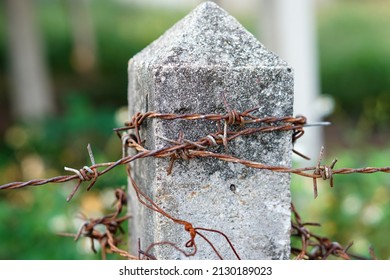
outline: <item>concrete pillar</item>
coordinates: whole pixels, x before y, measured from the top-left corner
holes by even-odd
[[[267,49],[232,17],[214,3],[205,1],[155,41],[129,61],[129,85],[128,92],[130,117],[137,112],[150,111],[181,114],[199,113],[204,114],[225,113],[229,110],[243,111],[257,107],[253,114],[259,117],[272,116],[291,116],[293,112],[293,73],[289,65]],[[237,164],[224,162],[211,158],[197,158],[176,161],[171,174],[167,174],[169,159],[146,158],[134,161],[132,165],[135,180],[143,191],[158,205],[173,217],[191,222],[193,226],[220,230],[228,236],[242,259],[288,259],[290,254],[290,175],[248,168]],[[291,166],[291,130],[240,137],[228,143],[228,151],[222,146],[213,148],[213,152],[230,153],[237,157],[272,165]],[[141,205],[130,184],[131,209],[133,217],[130,229],[133,242],[131,248],[134,254],[138,250],[137,241],[140,237],[143,249],[154,242],[169,241],[184,249],[189,237],[183,227]],[[177,140],[180,130],[186,139],[195,141],[217,130],[216,122],[205,120],[170,120],[148,119],[141,129],[146,148],[152,150],[172,145],[163,139]],[[207,236],[225,259],[236,259],[224,238],[220,235],[207,232]],[[155,246],[152,253],[159,259],[187,259],[184,255],[171,246]],[[191,259],[219,259],[206,242],[197,236],[198,253]],[[239,128],[233,125],[228,127],[229,131]]]

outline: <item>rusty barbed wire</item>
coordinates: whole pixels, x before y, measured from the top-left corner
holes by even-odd
[[[102,259],[106,259],[107,253],[115,253],[132,260],[138,259],[137,257],[130,254],[126,251],[117,247],[121,242],[118,235],[126,233],[120,225],[132,217],[128,215],[121,216],[123,208],[127,205],[127,199],[125,191],[122,189],[116,189],[115,191],[116,203],[116,211],[100,218],[87,218],[84,214],[81,218],[85,221],[76,234],[60,233],[57,235],[73,237],[76,242],[81,237],[85,237],[90,239],[91,243],[91,249],[94,253],[98,253],[93,242],[96,241],[100,244],[101,249]],[[104,231],[98,228],[99,225],[104,226]]]
[[[293,168],[282,166],[272,166],[253,161],[238,158],[228,154],[214,152],[205,150],[208,146],[212,146],[224,144],[222,138],[221,132],[217,132],[206,136],[195,142],[183,139],[183,135],[179,135],[179,140],[175,141],[167,139],[166,140],[174,145],[158,150],[148,150],[138,143],[131,136],[127,140],[128,147],[133,148],[141,154],[151,154],[159,158],[170,157],[171,159],[167,172],[170,174],[172,170],[173,162],[178,159],[188,160],[195,157],[202,158],[214,158],[219,160],[241,164],[251,168],[267,170],[274,172],[289,173],[311,178],[313,179],[313,186],[314,198],[318,197],[317,183],[317,179],[329,180],[332,188],[334,184],[334,180],[333,176],[339,174],[347,174],[358,173],[365,174],[381,172],[386,173],[390,173],[390,167],[380,167],[348,168],[334,169],[337,160],[336,159],[329,165],[321,165],[324,152],[324,147],[321,148],[319,160],[316,166],[300,168]],[[258,132],[259,129],[255,128],[251,129],[244,129],[244,133],[240,131],[228,133],[230,136],[226,139],[229,141],[239,136],[252,134]],[[295,129],[295,126],[290,126],[283,125],[272,128],[264,127],[264,131],[271,131],[282,130]]]
[[[257,108],[241,112],[229,109],[228,114],[166,114],[153,112],[141,113],[136,113],[125,126],[114,130],[122,141],[123,151],[122,158],[114,162],[95,163],[92,151],[89,144],[87,148],[92,165],[77,169],[65,167],[65,170],[75,174],[54,177],[49,179],[37,179],[24,182],[13,182],[0,186],[0,190],[24,188],[30,186],[38,186],[50,183],[61,183],[77,179],[77,183],[68,197],[67,201],[71,200],[83,182],[88,182],[87,191],[91,189],[99,177],[120,165],[126,165],[127,172],[138,199],[146,207],[165,216],[175,223],[183,225],[185,230],[189,233],[191,239],[184,245],[188,248],[193,248],[193,252],[187,253],[176,245],[166,241],[158,242],[150,245],[142,254],[148,258],[153,258],[149,251],[155,246],[169,245],[190,256],[197,252],[195,237],[200,236],[209,244],[219,258],[223,258],[214,246],[200,231],[207,231],[216,233],[223,236],[238,259],[239,256],[227,236],[218,230],[195,227],[189,222],[173,217],[162,209],[142,192],[131,175],[129,163],[141,158],[151,157],[160,158],[170,158],[167,170],[169,175],[172,171],[175,160],[189,160],[193,158],[213,158],[218,160],[240,164],[248,167],[272,172],[289,173],[295,174],[313,179],[314,198],[318,196],[317,179],[328,180],[333,188],[334,175],[341,174],[361,173],[390,172],[390,167],[375,168],[375,167],[334,169],[336,159],[329,165],[322,165],[323,147],[316,167],[293,168],[286,166],[274,166],[239,158],[227,153],[218,153],[208,149],[223,145],[228,152],[228,143],[236,138],[261,133],[280,131],[292,131],[292,142],[294,142],[304,134],[304,127],[309,126],[304,116],[294,117],[269,117],[261,118],[251,115]],[[144,139],[141,139],[140,130],[141,126],[146,119],[177,120],[203,120],[216,121],[218,125],[218,130],[195,141],[185,140],[184,133],[180,132],[177,140],[167,139],[161,136],[169,145],[155,150],[150,150],[144,147]],[[118,241],[115,237],[115,232],[121,227],[117,226],[109,229],[108,222],[114,222],[118,225],[126,219],[119,218],[117,213],[110,216],[106,216],[101,219],[91,219],[84,224],[75,238],[82,235],[98,241],[102,246],[129,258],[134,258],[130,254],[117,248]],[[107,231],[103,234],[95,230],[95,225],[102,224],[106,226]],[[333,247],[329,250],[330,254],[343,254],[341,249]],[[133,155],[127,155],[126,150],[130,148],[137,152]],[[228,129],[235,125],[234,131]],[[249,124],[258,126],[245,127]],[[134,134],[127,131],[134,130]],[[326,241],[321,241],[323,246]],[[305,243],[306,248],[310,243]]]
[[[303,131],[303,127],[306,123],[306,117],[300,117],[296,118],[288,117],[274,118],[276,117],[258,118],[248,114],[256,109],[251,109],[241,114],[234,111],[228,114],[224,115],[213,114],[209,115],[191,114],[182,115],[170,114],[161,114],[153,112],[149,112],[144,114],[138,113],[131,120],[125,128],[114,129],[121,138],[124,147],[127,145],[136,149],[139,153],[134,156],[125,156],[115,162],[111,162],[96,164],[94,161],[92,152],[89,145],[88,150],[92,164],[91,166],[85,166],[78,170],[73,168],[65,167],[65,170],[75,173],[74,175],[68,175],[58,176],[48,179],[36,179],[25,182],[14,182],[6,184],[0,186],[0,190],[11,189],[17,189],[32,186],[38,186],[50,183],[62,183],[77,179],[78,181],[67,200],[70,201],[80,186],[83,181],[90,181],[86,190],[90,190],[98,178],[119,165],[127,164],[137,159],[151,156],[158,157],[170,157],[174,160],[180,158],[190,159],[186,155],[193,149],[200,148],[205,149],[210,146],[214,146],[224,144],[238,137],[261,132],[270,132],[279,130],[284,131],[288,130]],[[223,120],[232,124],[232,120],[238,122],[257,123],[290,122],[294,125],[268,126],[244,129],[235,133],[229,132],[225,129],[208,135],[195,142],[187,140],[183,140],[185,144],[178,144],[165,148],[150,151],[140,148],[142,142],[139,133],[139,127],[146,118],[179,119],[196,120],[200,119],[215,120]],[[125,129],[135,129],[136,135],[128,134],[118,134]],[[99,172],[97,168],[106,168]]]
[[[325,260],[332,256],[346,260],[356,259],[361,260],[366,260],[367,258],[348,252],[354,242],[350,242],[346,247],[341,246],[338,242],[332,241],[329,238],[317,235],[311,232],[308,228],[308,226],[322,226],[318,223],[303,222],[293,203],[291,203],[291,209],[293,216],[291,220],[291,234],[292,238],[299,238],[301,244],[300,248],[294,247],[291,248],[291,252],[295,257],[296,260]],[[369,253],[372,259],[377,259],[377,258],[372,247],[369,247]]]

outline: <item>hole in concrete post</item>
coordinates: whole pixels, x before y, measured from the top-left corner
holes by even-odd
[[[231,184],[229,188],[230,188],[231,191],[235,193],[237,188],[235,184]]]

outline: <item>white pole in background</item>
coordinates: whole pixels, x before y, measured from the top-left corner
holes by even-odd
[[[291,65],[294,69],[294,79],[295,83],[294,88],[295,95],[294,106],[294,115],[305,115],[310,123],[319,121],[332,110],[332,101],[319,95],[320,87],[319,82],[317,48],[316,23],[315,14],[315,0],[261,0],[261,13],[259,16],[260,20],[261,34],[260,39],[265,45],[270,50],[277,53]],[[305,135],[296,143],[296,149],[309,157],[315,162],[319,154],[320,148],[323,144],[322,129],[319,127],[312,127],[305,130]]]
[[[15,117],[21,120],[28,121],[36,119],[42,119],[51,114],[54,110],[54,103],[49,75],[42,48],[39,30],[35,18],[34,1],[24,0],[9,0],[5,2],[7,20],[6,25],[8,33],[9,55],[11,74],[11,93],[10,97],[12,110]]]

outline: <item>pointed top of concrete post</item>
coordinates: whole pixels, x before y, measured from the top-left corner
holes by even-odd
[[[245,66],[270,67],[281,66],[285,67],[288,65],[276,55],[268,50],[250,33],[234,18],[213,2],[204,2],[197,7],[189,14],[177,23],[160,37],[141,52],[137,56],[139,60],[151,65],[177,65],[190,64],[196,66],[208,66],[215,65],[223,67],[238,67]]]

